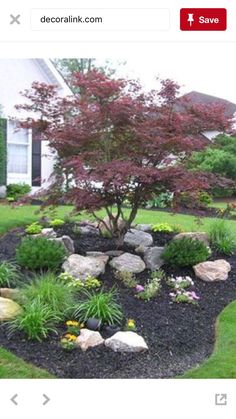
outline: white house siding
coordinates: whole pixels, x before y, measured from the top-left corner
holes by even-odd
[[[16,104],[25,103],[25,99],[19,93],[30,87],[33,81],[44,82],[50,84],[57,84],[59,88],[59,94],[62,96],[70,95],[71,91],[66,84],[53,65],[49,60],[35,59],[0,59],[0,104],[2,107],[2,116],[8,119],[8,143],[11,148],[8,152],[13,153],[11,160],[15,159],[16,149],[11,143],[17,144],[17,139],[23,133],[12,133],[12,125],[11,118],[22,118],[23,114],[15,109]],[[27,162],[27,170],[19,169],[19,164],[11,164],[8,160],[8,168],[7,183],[26,183],[31,185],[32,163],[31,154],[32,156],[32,139],[31,130],[28,130],[27,135],[28,143],[27,147],[28,151]],[[42,187],[48,186],[48,179],[53,169],[53,157],[46,143],[42,142],[42,149],[41,171]],[[22,146],[20,152],[23,153],[23,148]],[[39,189],[36,186],[33,190]],[[21,155],[22,165],[23,160]]]

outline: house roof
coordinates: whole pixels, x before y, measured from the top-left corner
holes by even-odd
[[[199,92],[195,91],[192,91],[180,97],[178,101],[178,105],[179,109],[182,108],[181,110],[183,110],[183,108],[182,104],[179,104],[184,100],[183,99],[190,102],[190,103],[197,104],[199,103],[208,105],[216,103],[218,103],[224,106],[225,108],[225,114],[228,116],[233,116],[236,111],[236,104],[233,103],[227,100],[214,96]]]

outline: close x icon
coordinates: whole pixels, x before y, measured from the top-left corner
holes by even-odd
[[[182,8],[180,11],[180,29],[183,31],[225,31],[227,28],[227,10],[224,8]]]

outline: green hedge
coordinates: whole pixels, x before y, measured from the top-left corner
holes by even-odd
[[[7,161],[7,150],[6,131],[7,126],[6,123],[7,123],[6,119],[4,119],[0,118],[0,186],[2,185],[6,185],[6,181]]]

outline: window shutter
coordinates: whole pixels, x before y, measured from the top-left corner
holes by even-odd
[[[41,142],[39,134],[36,130],[33,130],[32,133],[32,186],[41,186]]]
[[[0,186],[6,185],[7,177],[7,120],[2,118],[0,118]]]

